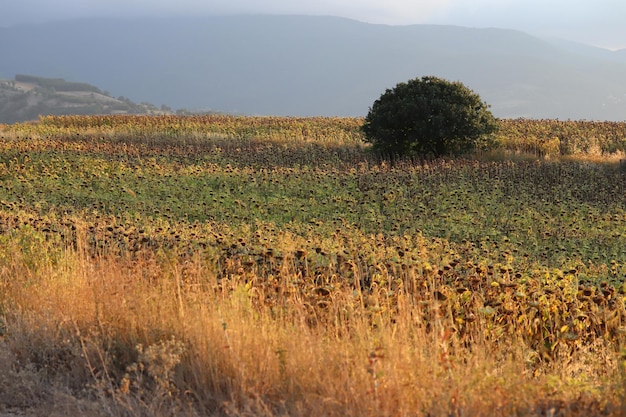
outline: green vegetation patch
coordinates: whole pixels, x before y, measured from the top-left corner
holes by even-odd
[[[585,268],[596,271],[598,265],[626,265],[626,199],[624,175],[615,165],[582,161],[558,162],[538,159],[494,162],[468,159],[382,163],[359,140],[358,120],[328,119],[233,118],[218,116],[211,118],[149,118],[145,117],[49,118],[34,127],[24,126],[24,133],[2,138],[0,158],[0,200],[6,208],[18,208],[35,216],[66,215],[130,218],[144,228],[157,221],[176,225],[214,223],[253,230],[257,224],[272,224],[277,229],[304,236],[313,227],[319,236],[329,236],[339,227],[346,225],[362,233],[389,237],[419,234],[463,247],[470,246],[472,260],[493,264],[504,262],[520,268],[532,265],[558,269]],[[609,278],[598,274],[597,281]],[[610,277],[618,282],[623,276]]]

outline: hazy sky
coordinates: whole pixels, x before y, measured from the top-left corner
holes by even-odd
[[[228,14],[237,13],[308,14],[341,16],[374,23],[401,24],[431,23],[460,25],[474,27],[494,27],[520,29],[534,34],[555,36],[613,49],[626,47],[626,1],[622,0],[0,0],[0,26],[77,17],[97,17]]]

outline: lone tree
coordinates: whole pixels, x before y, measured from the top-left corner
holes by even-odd
[[[366,141],[372,143],[376,150],[395,156],[408,156],[437,157],[445,155],[465,153],[476,149],[489,147],[490,143],[490,134],[497,130],[497,121],[479,96],[460,82],[451,82],[431,75],[397,84],[395,88],[386,90],[370,109],[362,128]]]

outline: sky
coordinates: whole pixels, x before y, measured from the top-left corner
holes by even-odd
[[[609,49],[626,48],[626,1],[622,0],[0,0],[0,27],[26,23],[37,23],[52,20],[88,17],[137,17],[236,14],[242,13],[332,15],[350,18],[365,22],[397,25],[416,24],[448,24],[472,27],[492,27],[522,30],[535,35],[563,38]]]

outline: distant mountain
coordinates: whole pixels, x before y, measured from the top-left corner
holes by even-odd
[[[62,79],[55,79],[19,74],[12,80],[0,80],[0,123],[12,123],[35,120],[41,115],[98,114],[161,114],[169,112],[164,109],[158,109],[154,106],[146,103],[137,104],[123,97],[115,99],[95,86],[85,83],[69,82]]]
[[[562,39],[555,38],[545,39],[553,45],[576,56],[594,60],[626,63],[626,49],[614,51],[602,48]]]
[[[0,28],[0,77],[10,77],[17,73],[28,73],[75,80],[87,80],[118,95],[177,108],[196,108],[249,114],[288,115],[363,116],[382,92],[399,82],[425,75],[433,75],[464,82],[490,104],[495,115],[501,117],[626,120],[626,59],[623,53],[595,49],[589,50],[580,45],[565,45],[537,38],[519,31],[430,25],[392,26],[368,24],[341,18],[323,17],[247,15],[198,18],[79,20]]]

